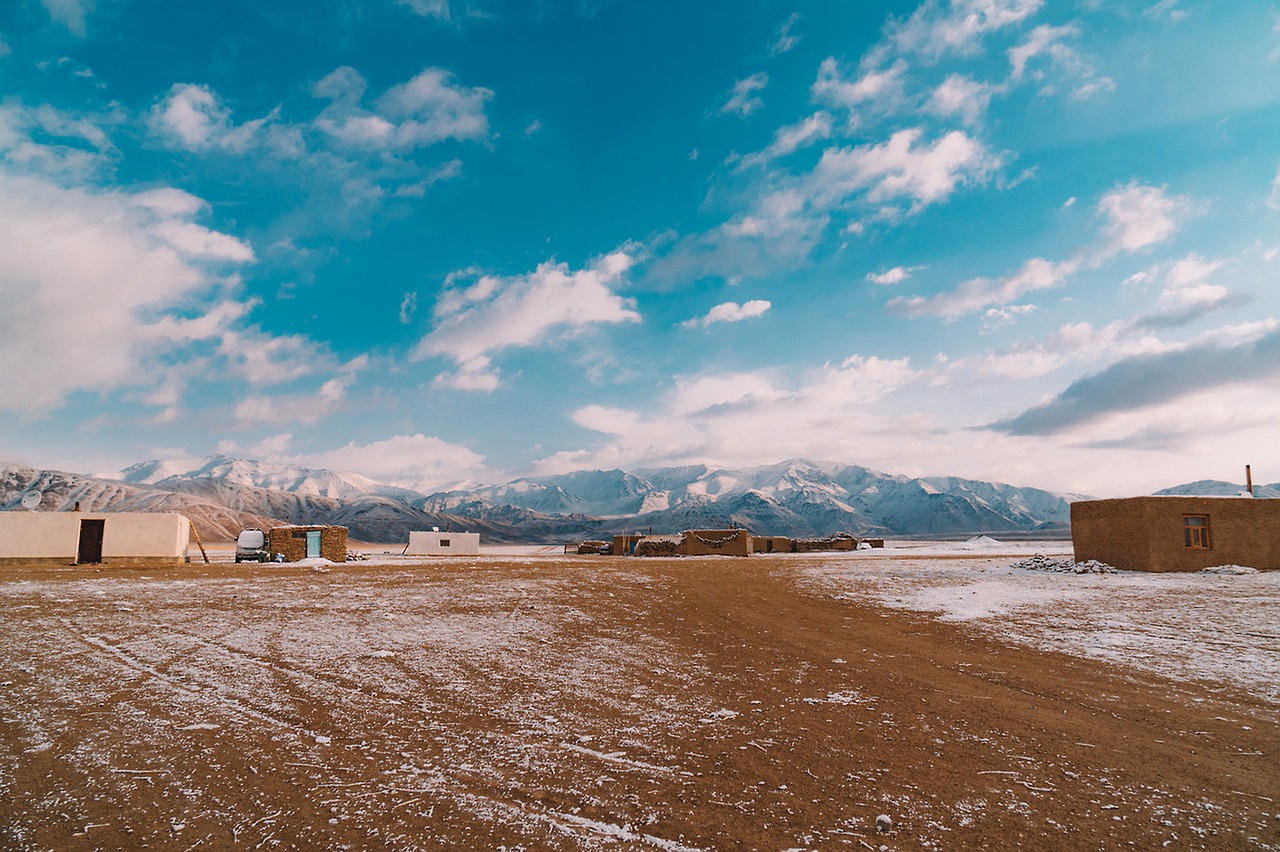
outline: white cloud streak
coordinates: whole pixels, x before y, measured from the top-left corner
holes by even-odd
[[[720,114],[731,114],[745,118],[763,106],[763,101],[755,93],[761,91],[767,86],[769,78],[766,72],[758,72],[746,78],[736,81],[727,102],[720,108]]]
[[[435,328],[418,343],[411,356],[415,361],[442,354],[458,363],[461,370],[445,382],[451,387],[476,390],[491,390],[497,387],[497,375],[491,367],[490,355],[508,347],[537,345],[555,334],[571,334],[593,324],[609,324],[641,321],[632,301],[615,293],[635,259],[626,251],[619,250],[597,259],[590,267],[572,272],[566,264],[542,263],[530,274],[509,277],[481,275],[470,285],[446,289],[438,299],[434,310]]]
[[[895,285],[901,283],[909,278],[911,274],[924,268],[923,266],[898,266],[881,273],[869,273],[864,277],[869,282],[880,285]]]
[[[716,323],[734,323],[759,317],[771,310],[772,304],[769,300],[750,300],[744,303],[727,302],[716,305],[704,316],[691,319],[681,323],[682,327],[691,328],[701,327],[705,328]]]
[[[360,105],[367,84],[355,69],[343,66],[318,82],[313,93],[332,102],[316,119],[315,126],[343,145],[370,150],[402,151],[430,145],[446,140],[483,140],[489,135],[485,105],[493,94],[489,89],[454,85],[451,72],[438,68],[427,68],[408,81],[391,87],[376,100],[372,111]]]
[[[1043,5],[1043,0],[952,0],[948,4],[937,0],[927,0],[903,23],[891,25],[888,33],[891,41],[901,50],[918,53],[935,60],[947,54],[973,55],[985,35],[1018,24],[1032,15]]]
[[[965,281],[954,289],[930,296],[897,297],[887,304],[889,312],[908,317],[937,316],[953,319],[992,305],[1006,305],[1032,292],[1059,287],[1081,269],[1097,267],[1119,253],[1131,253],[1168,239],[1176,233],[1191,207],[1189,199],[1168,194],[1166,189],[1131,182],[1113,189],[1102,196],[1097,205],[1097,212],[1104,220],[1102,246],[1083,249],[1073,257],[1059,262],[1036,257],[1027,261],[1014,273],[1002,278],[979,277]]]
[[[577,410],[572,417],[578,425],[606,436],[604,445],[596,449],[560,453],[538,462],[539,470],[547,472],[594,467],[645,464],[679,464],[712,461],[725,464],[775,462],[788,456],[865,458],[867,445],[901,429],[901,423],[880,415],[869,405],[923,378],[906,359],[882,359],[854,354],[839,364],[826,364],[798,387],[788,387],[766,373],[710,373],[678,378],[673,389],[644,409],[625,409],[594,405]]]

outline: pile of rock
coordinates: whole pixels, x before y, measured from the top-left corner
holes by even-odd
[[[1083,574],[1110,574],[1117,573],[1117,569],[1105,563],[1094,560],[1087,560],[1083,562],[1076,562],[1071,556],[1052,557],[1041,554],[1036,554],[1030,558],[1014,563],[1011,567],[1016,569],[1060,573]]]

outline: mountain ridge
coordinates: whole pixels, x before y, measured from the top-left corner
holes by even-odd
[[[151,459],[101,477],[20,468],[0,468],[0,509],[15,508],[23,490],[45,490],[45,509],[69,510],[77,499],[96,512],[142,506],[149,511],[180,511],[192,518],[211,541],[232,538],[239,526],[285,523],[332,523],[347,526],[354,539],[377,542],[406,542],[409,530],[433,527],[471,529],[496,542],[556,542],[650,528],[663,532],[739,525],[764,534],[817,538],[842,531],[860,535],[908,535],[1053,531],[1066,530],[1070,501],[1081,496],[948,476],[914,478],[844,463],[795,459],[745,468],[693,465],[659,468],[584,470],[424,493],[357,475],[213,455],[200,459]]]

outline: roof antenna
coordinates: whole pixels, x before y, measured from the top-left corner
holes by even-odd
[[[1254,497],[1254,492],[1251,473],[1251,465],[1247,464],[1245,465],[1246,481],[1246,486],[1249,496]]]

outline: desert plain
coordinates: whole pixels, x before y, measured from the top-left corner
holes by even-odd
[[[512,552],[413,561],[390,554],[341,565],[233,565],[227,556],[179,567],[10,566],[0,569],[0,847],[7,849],[977,849],[1280,849],[1280,574],[1074,575],[1013,568],[1035,548],[992,544],[991,549],[908,546],[841,554],[645,559]]]

